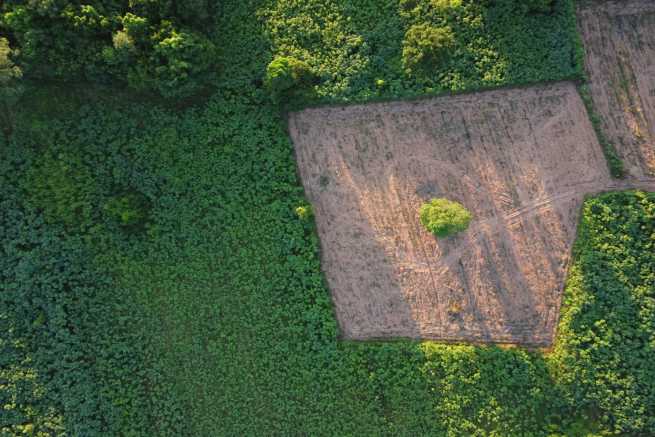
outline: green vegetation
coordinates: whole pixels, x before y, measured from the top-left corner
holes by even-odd
[[[655,193],[627,192],[605,194],[585,202],[578,240],[574,249],[575,260],[570,271],[559,331],[559,342],[551,359],[558,379],[567,390],[569,401],[581,409],[586,409],[599,423],[599,427],[621,435],[649,435],[655,433],[655,319],[654,315],[655,305]]]
[[[291,56],[307,63],[320,80],[314,87],[315,93],[300,103],[358,101],[374,99],[404,98],[438,93],[471,90],[507,85],[516,85],[546,81],[582,78],[582,65],[578,56],[580,49],[572,0],[493,0],[477,1],[463,0],[306,0],[273,2],[258,10],[275,56]],[[407,74],[406,67],[414,68],[415,62],[424,65],[412,74]]]
[[[147,220],[149,207],[147,199],[139,193],[129,193],[127,194],[114,196],[105,204],[104,209],[106,213],[122,226],[129,228],[134,228],[143,226]]]
[[[301,205],[303,206],[298,206],[295,210],[296,214],[298,218],[305,221],[310,220],[313,216],[313,208],[309,205]]]
[[[267,67],[264,84],[274,97],[279,99],[286,96],[292,89],[302,87],[308,85],[312,78],[310,67],[302,61],[293,58],[283,57],[276,57]]]
[[[303,60],[318,77],[311,98],[326,101],[417,95],[427,92],[560,79],[578,74],[580,65],[573,63],[572,3],[554,0],[551,12],[524,11],[524,1],[340,1],[223,1],[221,15],[206,14],[208,39],[220,49],[214,61],[221,67],[212,96],[194,108],[174,109],[132,99],[121,87],[132,68],[167,89],[169,70],[150,76],[149,45],[138,50],[146,65],[107,70],[101,50],[120,26],[94,36],[106,13],[59,8],[64,2],[25,2],[17,0],[3,3],[2,32],[9,22],[22,51],[25,76],[73,79],[107,76],[119,87],[107,89],[31,85],[12,113],[12,128],[0,143],[0,435],[140,436],[287,435],[493,435],[504,436],[647,435],[655,433],[653,298],[655,196],[641,193],[608,194],[586,202],[555,353],[548,355],[522,350],[412,342],[354,343],[340,341],[329,295],[321,273],[315,224],[296,208],[306,206],[280,109],[261,83],[269,63],[278,55]],[[450,25],[457,41],[449,59],[431,77],[406,77],[400,60],[405,30],[420,20],[422,10],[429,25]],[[148,2],[155,11],[174,2]],[[34,14],[39,6],[51,13]],[[42,43],[55,35],[53,46]],[[125,232],[137,223],[139,232]]]
[[[0,5],[0,35],[7,33],[21,48],[19,59],[27,75],[41,79],[74,80],[82,79],[104,83],[109,80],[128,84],[135,89],[153,90],[167,97],[180,97],[198,91],[207,81],[216,67],[216,50],[212,40],[216,26],[217,1],[197,0],[180,2],[166,1],[134,0],[129,2],[117,0],[95,0],[81,3],[76,1],[32,1],[10,0]]]
[[[97,190],[95,186],[96,182],[90,168],[83,164],[80,157],[71,153],[60,152],[56,154],[51,148],[35,160],[34,164],[26,169],[25,188],[26,197],[31,206],[39,210],[47,222],[59,222],[69,227],[76,226],[81,226],[89,222],[93,213],[92,209],[91,200]]]
[[[423,68],[429,74],[437,67],[440,60],[447,58],[448,51],[454,44],[455,39],[451,29],[448,27],[435,27],[424,23],[414,25],[410,27],[405,36],[403,43],[402,61],[404,66],[409,73],[418,68]]]
[[[532,13],[548,13],[552,11],[554,0],[525,0],[523,7],[527,9],[527,12]]]
[[[22,71],[14,62],[12,58],[17,55],[17,50],[12,50],[7,39],[0,37],[0,124],[3,128],[5,134],[8,134],[8,129],[13,123],[11,118],[12,108],[17,102],[23,91],[23,87],[19,80],[22,76]]]
[[[450,236],[467,229],[472,217],[469,211],[462,204],[443,198],[433,199],[421,206],[419,213],[420,221],[425,228],[436,236],[442,238]]]
[[[611,175],[616,178],[623,178],[625,175],[625,171],[623,162],[619,157],[614,145],[607,139],[602,129],[602,121],[595,108],[591,94],[587,85],[586,84],[578,86],[578,90],[587,110],[591,122],[599,142],[603,150]]]

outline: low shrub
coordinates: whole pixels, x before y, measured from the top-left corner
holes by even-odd
[[[302,61],[291,57],[283,57],[281,56],[276,58],[268,65],[264,81],[265,85],[274,97],[279,98],[286,95],[295,88],[304,86],[310,83],[312,75],[309,65]]]
[[[585,84],[578,87],[579,93],[586,108],[592,125],[596,134],[598,140],[603,150],[611,175],[615,178],[625,178],[625,169],[624,164],[619,156],[614,144],[610,142],[603,132],[602,120],[595,107],[588,85]]]
[[[518,14],[547,14],[553,12],[554,3],[553,0],[483,0],[482,3],[487,7],[496,9],[498,12],[506,14],[510,16]]]
[[[62,223],[70,228],[89,222],[93,210],[92,199],[95,189],[95,182],[89,168],[85,166],[78,156],[65,153],[56,154],[47,152],[28,169],[25,186],[30,205],[43,212],[46,221],[53,223]]]
[[[148,219],[149,203],[146,197],[139,193],[130,193],[113,197],[104,205],[104,211],[109,217],[117,222],[122,226],[128,228],[135,228],[142,227]]]
[[[629,191],[606,193],[585,201],[574,250],[574,256],[566,286],[554,354],[550,358],[555,365],[558,384],[570,389],[572,404],[580,410],[587,409],[593,412],[598,426],[607,432],[600,435],[655,436],[655,352],[653,341],[655,337],[655,254],[653,247],[655,240],[655,193]]]
[[[529,13],[547,13],[552,12],[553,4],[553,0],[522,0],[522,2],[527,8]]]
[[[259,10],[257,16],[263,20],[266,35],[274,56],[287,56],[304,60],[321,79],[312,89],[312,95],[289,96],[295,110],[308,104],[365,102],[374,99],[397,99],[430,94],[550,81],[582,78],[582,68],[576,24],[574,0],[545,1],[495,0],[381,0],[341,1],[306,0],[302,2],[279,1]],[[431,45],[430,36],[437,34],[437,46]],[[412,62],[421,64],[425,59],[427,69]],[[385,80],[385,86],[378,85],[377,80]]]
[[[460,203],[441,198],[431,200],[420,208],[420,220],[427,230],[431,232],[438,237],[447,237],[459,232],[464,231],[468,226],[472,217],[469,211]]]
[[[411,26],[405,35],[403,43],[402,60],[404,67],[410,72],[414,71],[420,68],[426,69],[434,66],[440,62],[448,51],[454,44],[455,38],[451,28],[446,26],[442,27],[435,26],[423,23]]]
[[[312,218],[313,216],[313,209],[311,205],[301,205],[301,206],[296,207],[295,212],[297,216],[300,220],[306,221]]]

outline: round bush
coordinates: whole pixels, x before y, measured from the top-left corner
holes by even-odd
[[[300,220],[306,221],[312,218],[313,216],[313,209],[311,205],[301,205],[303,206],[298,206],[295,210],[295,212],[297,216]]]
[[[421,206],[419,214],[421,223],[425,226],[426,229],[438,237],[446,237],[465,230],[468,226],[472,217],[469,211],[460,203],[441,198],[437,199],[433,199],[429,202]]]
[[[269,91],[275,96],[282,96],[293,88],[299,86],[305,85],[311,81],[312,74],[309,65],[302,61],[291,57],[284,57],[278,56],[268,65],[264,82]]]
[[[426,24],[418,24],[410,27],[406,33],[403,43],[402,61],[404,66],[408,71],[412,71],[419,67],[426,68],[435,67],[447,52],[449,48],[453,46],[455,40],[454,35],[450,27],[437,27]]]

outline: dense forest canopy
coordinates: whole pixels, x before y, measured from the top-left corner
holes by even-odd
[[[174,1],[131,0],[127,1],[108,0],[90,1],[51,0],[7,0],[0,8],[0,29],[20,50],[19,60],[24,71],[34,78],[47,79],[126,83],[134,89],[153,90],[169,97],[181,97],[199,90],[215,70],[216,47],[211,38],[216,30],[216,19],[220,6],[219,2],[207,0]]]

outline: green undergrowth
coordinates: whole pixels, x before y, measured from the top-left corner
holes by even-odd
[[[318,237],[300,183],[279,105],[271,99],[260,81],[272,55],[268,38],[272,27],[260,18],[286,3],[304,12],[305,2],[227,2],[221,24],[223,80],[213,97],[188,109],[164,109],[150,101],[104,97],[98,91],[69,97],[54,91],[29,91],[19,109],[10,137],[0,136],[0,332],[0,435],[139,436],[353,435],[520,436],[648,435],[655,433],[653,353],[653,250],[655,195],[633,192],[604,195],[586,202],[555,351],[548,356],[536,351],[401,341],[373,343],[341,341],[320,264]],[[334,99],[366,98],[369,88],[353,86],[327,85],[322,92]],[[546,65],[541,78],[560,79]],[[360,15],[360,24],[375,27],[375,21]]]
[[[491,1],[443,0],[311,0],[307,1],[271,1],[269,6],[259,9],[258,14],[264,21],[264,28],[272,43],[273,53],[280,56],[291,56],[307,63],[321,80],[312,89],[313,93],[293,102],[293,107],[308,104],[395,99],[533,83],[581,78],[583,74],[573,0],[553,0],[543,13],[537,8],[526,7],[530,3],[511,0]],[[407,32],[416,25],[450,29],[453,40],[438,59],[421,68],[408,71],[403,62],[403,47]]]
[[[620,435],[655,435],[655,193],[629,192],[604,194],[586,201],[583,208],[579,233],[574,249],[574,261],[570,270],[565,293],[556,349],[550,359],[555,367],[558,380],[566,389],[570,402],[593,413],[602,428]]]
[[[587,84],[578,85],[578,90],[588,114],[593,128],[604,153],[611,175],[615,178],[621,178],[625,177],[625,170],[623,161],[620,158],[613,143],[611,143],[604,133],[602,126],[602,121],[595,108],[592,97]]]

